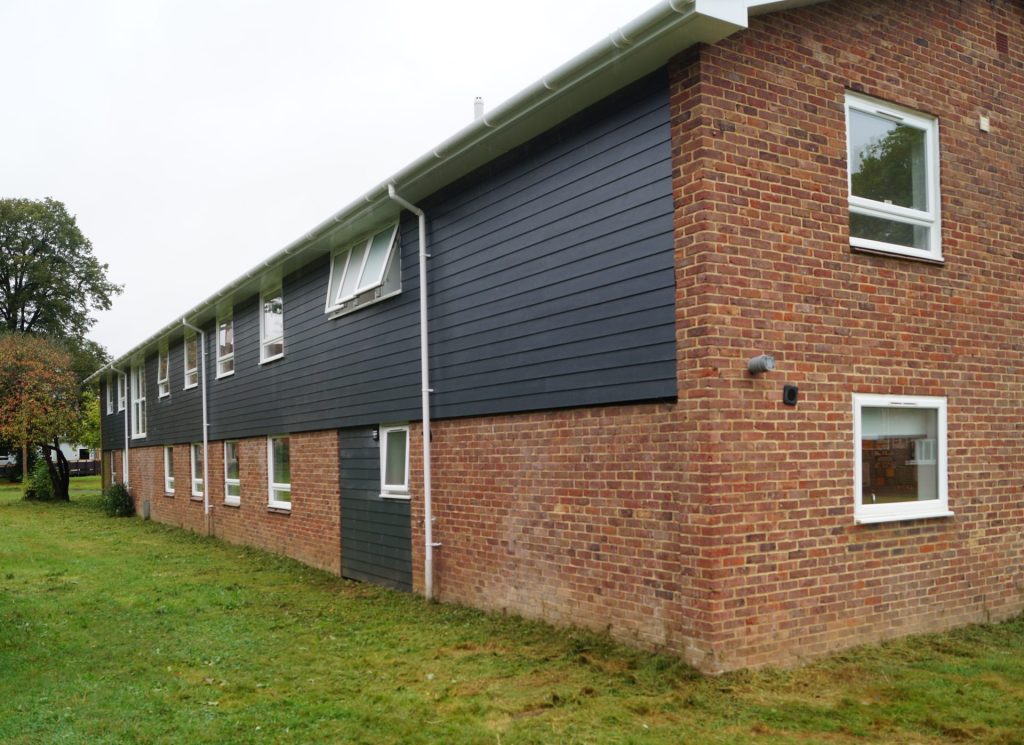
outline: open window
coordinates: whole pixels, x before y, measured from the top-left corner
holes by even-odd
[[[158,389],[158,397],[163,398],[170,395],[169,360],[169,352],[165,342],[161,344],[158,359],[158,371],[157,375]]]
[[[397,246],[398,225],[394,224],[334,254],[332,260],[326,308],[326,313],[341,314],[397,293],[400,289],[400,276]]]
[[[855,426],[855,519],[859,524],[931,517],[949,516],[947,486],[946,399],[941,397],[895,396],[856,394],[853,399]]]
[[[898,254],[937,261],[942,261],[940,211],[938,121],[933,117],[854,93],[846,95],[849,186],[849,216],[851,245],[866,250]]]
[[[261,337],[260,360],[261,364],[284,357],[283,294],[282,287],[279,285],[261,293],[261,305],[260,325]]]

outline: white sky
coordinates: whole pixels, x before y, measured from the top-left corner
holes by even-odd
[[[0,5],[0,68],[4,73],[4,106],[0,118],[0,197],[55,198],[65,203],[124,292],[100,318],[91,335],[114,355],[121,354],[469,123],[475,95],[492,108],[653,6],[655,0],[519,0],[514,3],[449,0],[299,0],[268,2],[233,0],[1,0]]]

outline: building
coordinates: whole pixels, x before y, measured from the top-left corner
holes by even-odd
[[[1024,229],[1024,7],[1008,0],[770,2],[698,1],[661,5],[472,125],[261,265],[100,371],[106,478],[128,479],[135,498],[153,519],[276,551],[336,573],[452,601],[610,631],[616,638],[672,651],[705,671],[793,661],[859,643],[1008,616],[1024,610],[1024,345]]]

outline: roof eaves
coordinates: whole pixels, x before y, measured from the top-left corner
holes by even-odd
[[[112,361],[117,364],[139,354],[181,327],[181,317],[201,322],[219,303],[242,289],[250,292],[262,275],[274,271],[285,273],[296,255],[340,230],[357,234],[399,214],[399,207],[387,197],[389,183],[401,189],[404,196],[416,202],[584,109],[605,96],[665,64],[673,55],[697,43],[714,43],[747,26],[748,8],[759,4],[745,0],[666,0],[599,42],[460,131],[256,266]],[[86,383],[98,379],[109,366],[105,365],[87,378]]]

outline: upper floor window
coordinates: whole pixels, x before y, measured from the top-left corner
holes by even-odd
[[[335,254],[332,260],[326,309],[328,313],[350,310],[375,300],[380,299],[400,290],[400,272],[396,270],[398,262],[395,249],[397,242],[397,223]]]
[[[145,369],[144,364],[131,367],[131,385],[132,407],[131,417],[132,421],[132,438],[146,437],[146,402],[145,379]]]
[[[113,385],[114,385],[112,376],[108,375],[106,379],[105,393],[106,407],[106,414],[109,415],[114,413]]]
[[[898,396],[855,394],[853,398],[855,438],[855,520],[862,523],[879,522],[949,515],[947,493],[946,399],[942,397]]]
[[[157,377],[158,385],[158,397],[162,398],[170,394],[169,363],[169,352],[165,345],[160,348],[158,359],[158,373]]]
[[[230,311],[218,317],[217,326],[217,378],[233,374],[234,370],[233,316]]]
[[[284,349],[283,304],[283,295],[281,285],[261,293],[261,355],[260,362],[265,363],[283,357]]]
[[[198,362],[199,351],[197,335],[191,331],[187,331],[184,338],[184,387],[186,390],[197,386],[199,381]]]
[[[126,406],[126,394],[125,387],[126,389],[127,376],[124,374],[119,374],[116,376],[117,380],[117,394],[118,404],[117,408],[119,412],[124,410]]]
[[[851,245],[865,249],[935,260],[942,260],[940,219],[938,121],[933,117],[849,92],[846,97],[848,148],[850,235]]]

